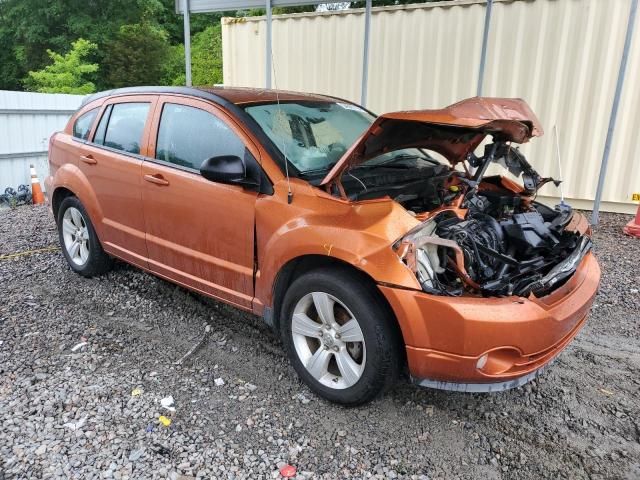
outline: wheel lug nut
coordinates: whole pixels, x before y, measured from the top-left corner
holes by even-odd
[[[333,349],[336,353],[337,352],[339,351],[339,348],[336,346],[334,346]]]
[[[342,336],[338,333],[336,333],[335,336],[336,339],[340,339],[341,337]]]

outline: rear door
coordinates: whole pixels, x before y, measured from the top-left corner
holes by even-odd
[[[200,165],[208,158],[220,155],[259,155],[258,150],[248,137],[223,110],[207,102],[192,98],[165,96],[160,98],[152,128],[149,156],[142,165],[144,215],[150,269],[160,275],[247,309],[251,307],[253,294],[254,250],[254,218],[257,193],[238,186],[217,183],[204,179],[199,172]]]
[[[92,141],[85,144],[80,155],[79,167],[88,179],[95,194],[102,214],[100,221],[101,240],[105,250],[141,267],[147,268],[147,251],[144,231],[145,227],[142,205],[141,182],[142,157],[147,154],[150,123],[157,99],[157,96],[127,96],[107,100],[101,109],[99,122],[93,135]]]

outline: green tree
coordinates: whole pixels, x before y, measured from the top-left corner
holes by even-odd
[[[164,65],[165,67],[165,72],[160,84],[163,85],[167,85],[184,86],[186,81],[185,66],[185,50],[183,44],[171,45]]]
[[[192,85],[209,86],[223,82],[222,68],[222,48],[221,25],[217,24],[206,28],[202,31],[193,35],[191,46],[192,78]],[[170,85],[185,85],[185,76],[184,45],[171,46],[171,52],[166,62],[167,71],[162,83]]]
[[[194,35],[192,43],[192,83],[195,85],[208,86],[223,82],[222,67],[222,43],[221,24],[207,27],[205,30]]]
[[[26,82],[28,88],[34,91],[46,93],[62,93],[87,94],[95,91],[95,84],[87,79],[87,75],[96,72],[99,68],[97,63],[87,63],[86,58],[97,49],[97,45],[81,38],[72,43],[71,51],[64,55],[48,50],[48,54],[53,63],[38,71],[29,71],[29,78]]]
[[[0,89],[22,89],[25,81],[29,81],[28,72],[39,70],[49,63],[48,49],[58,52],[68,52],[72,41],[83,38],[102,47],[108,40],[113,38],[121,25],[140,21],[145,2],[158,0],[46,0],[0,0]],[[96,72],[88,77],[95,83],[97,88],[105,88],[103,77]],[[92,51],[91,60],[101,64],[103,55],[102,50]],[[162,0],[162,5],[174,3],[170,0]]]
[[[148,21],[141,23],[121,26],[114,40],[107,44],[105,50],[105,58],[103,63],[106,77],[106,83],[111,87],[118,87],[144,85],[154,85],[160,83],[165,76],[166,68],[164,64],[170,53],[170,46],[167,40],[167,34],[162,29]]]

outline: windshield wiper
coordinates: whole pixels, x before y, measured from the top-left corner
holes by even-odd
[[[315,175],[319,173],[327,173],[339,162],[335,161],[337,162],[332,162],[327,165],[321,168],[302,171],[301,170],[300,174],[302,177],[310,175]]]

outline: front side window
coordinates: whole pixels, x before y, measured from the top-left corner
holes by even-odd
[[[159,127],[155,158],[162,161],[197,170],[206,159],[217,156],[226,155],[244,156],[245,145],[239,137],[221,120],[212,114],[198,108],[182,105],[166,103],[163,108]]]
[[[80,139],[85,140],[88,138],[91,128],[98,112],[98,108],[89,111],[80,116],[75,122],[73,128],[73,136]]]
[[[106,109],[98,127],[94,141],[109,147],[131,153],[139,154],[142,135],[150,105],[149,103],[122,103],[112,105],[110,109]]]

